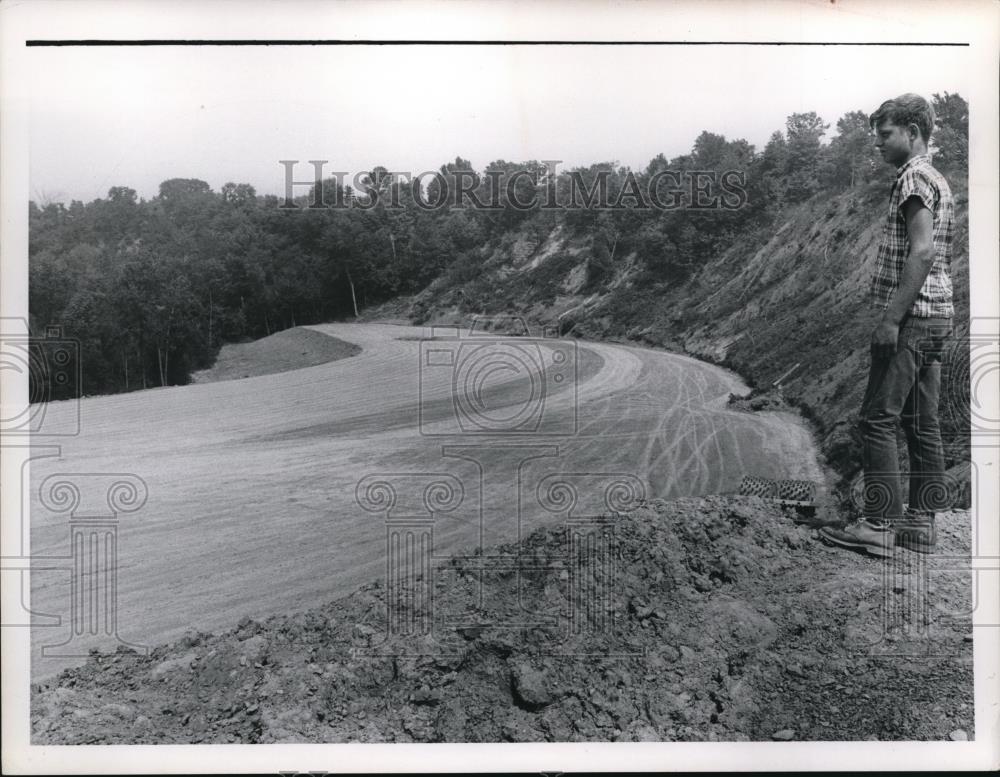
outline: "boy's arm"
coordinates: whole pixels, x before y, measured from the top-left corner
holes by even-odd
[[[912,306],[933,264],[935,256],[933,241],[933,217],[931,212],[918,197],[910,197],[903,205],[903,211],[906,222],[910,249],[905,263],[899,285],[872,336],[872,347],[883,356],[890,356],[895,352],[900,322]]]

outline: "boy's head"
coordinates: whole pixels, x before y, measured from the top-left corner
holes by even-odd
[[[933,109],[929,102],[919,95],[908,93],[883,103],[870,117],[870,125],[876,134],[876,145],[887,162],[900,165],[913,155],[926,152],[934,128],[935,116]]]

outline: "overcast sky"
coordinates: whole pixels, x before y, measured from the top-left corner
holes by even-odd
[[[145,199],[156,195],[160,181],[173,177],[200,177],[217,190],[227,181],[251,183],[260,193],[280,193],[285,178],[279,159],[300,159],[299,178],[310,177],[309,159],[330,159],[328,169],[355,172],[381,164],[392,170],[430,171],[460,155],[481,169],[492,160],[559,159],[566,168],[610,159],[641,169],[659,152],[671,157],[686,153],[702,129],[749,141],[759,149],[790,113],[815,110],[832,126],[846,110],[873,110],[882,100],[906,91],[968,93],[968,49],[958,47],[573,46],[412,46],[274,47],[31,48],[31,194],[36,200],[92,200],[116,185],[133,187]]]

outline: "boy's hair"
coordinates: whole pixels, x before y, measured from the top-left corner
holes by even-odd
[[[930,103],[922,97],[913,93],[906,93],[896,98],[885,101],[870,117],[870,125],[874,130],[881,123],[887,120],[893,124],[904,127],[914,124],[919,128],[923,140],[928,143],[935,126],[935,113]]]

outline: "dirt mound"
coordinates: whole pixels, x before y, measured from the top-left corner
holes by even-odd
[[[244,622],[225,635],[192,634],[145,657],[127,651],[90,657],[88,663],[32,690],[33,743],[647,741],[946,739],[958,730],[973,738],[973,683],[969,578],[902,549],[887,563],[824,546],[789,514],[757,498],[710,498],[655,502],[602,521],[539,529],[519,543],[451,561],[390,595],[382,582],[308,613]],[[940,554],[952,562],[969,552],[968,513],[942,515]],[[402,604],[387,610],[387,598]]]
[[[318,365],[355,355],[362,350],[357,346],[307,328],[296,327],[250,342],[224,345],[221,349],[215,363],[211,368],[192,373],[191,383],[207,383],[267,375]]]

